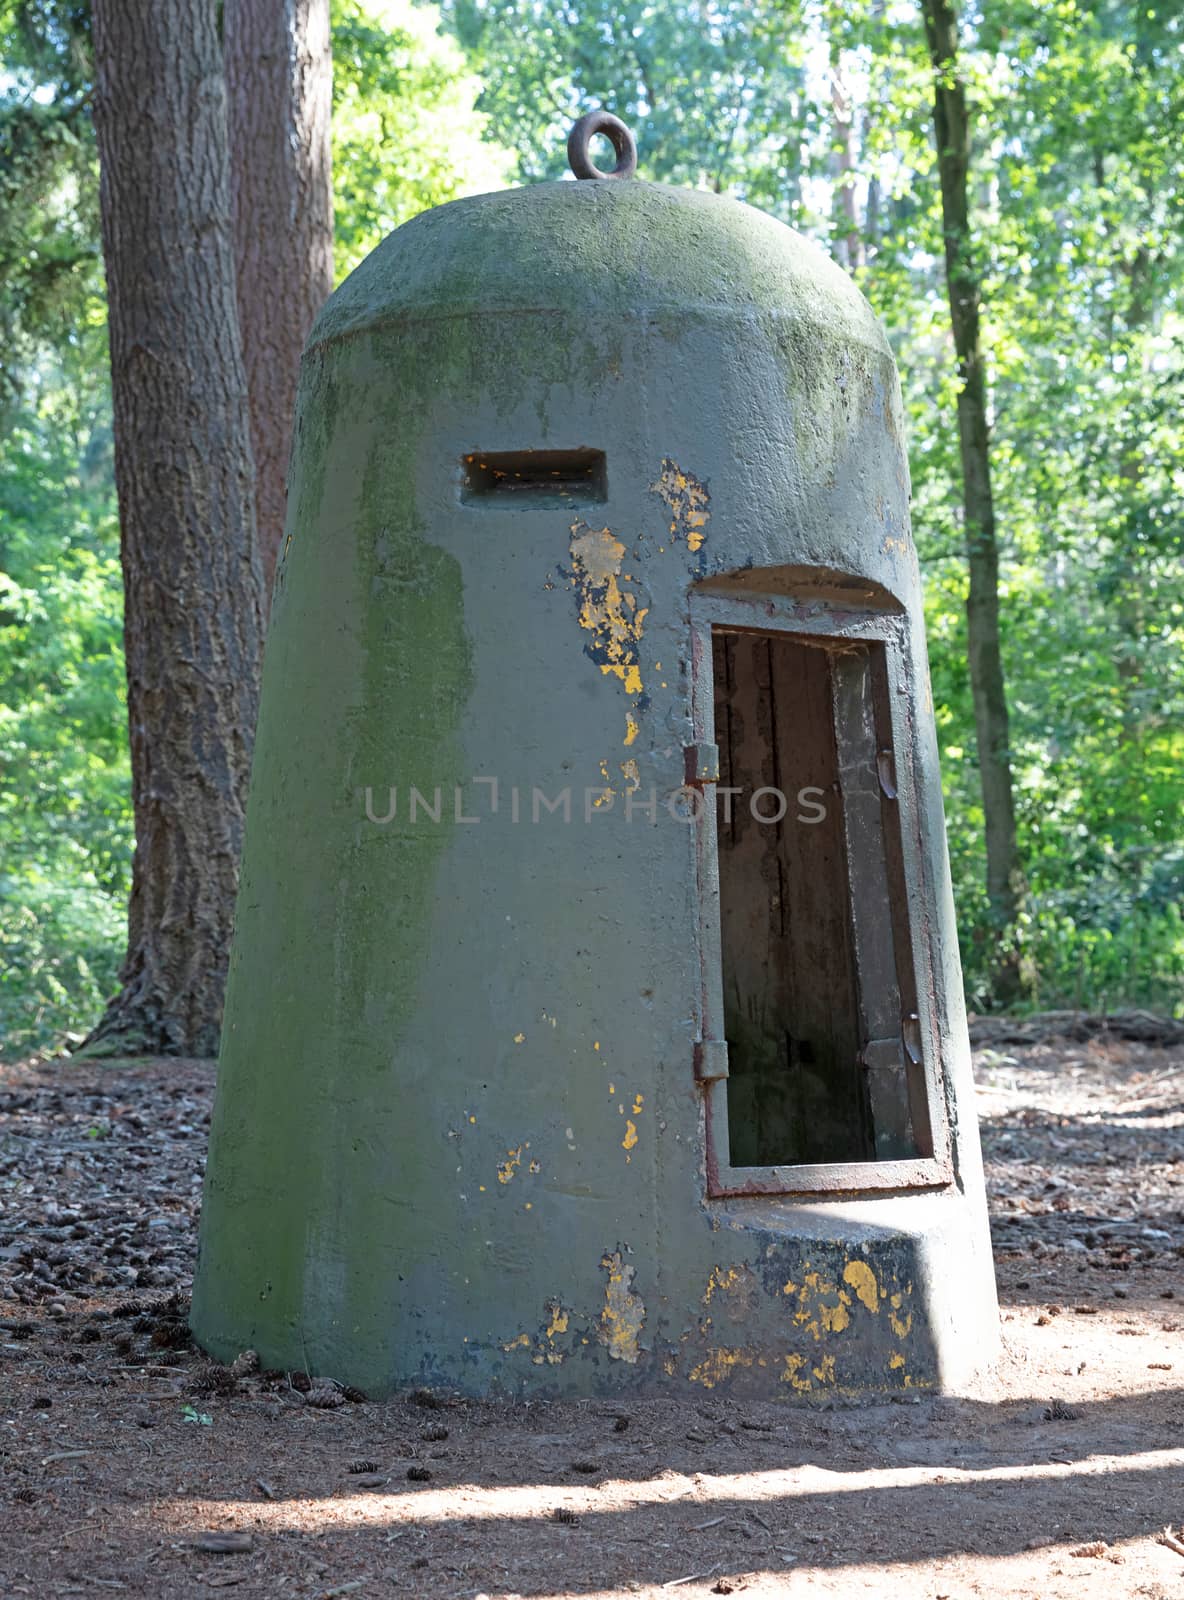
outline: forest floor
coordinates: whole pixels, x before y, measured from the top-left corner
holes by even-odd
[[[822,1407],[703,1398],[657,1402],[494,1405],[423,1394],[386,1402],[311,1403],[286,1377],[230,1376],[189,1347],[183,1326],[214,1073],[204,1062],[0,1066],[0,1596],[206,1596],[223,1589],[264,1597],[533,1597],[882,1596],[897,1600],[964,1600],[968,1596],[1178,1597],[1184,1594],[1184,1064],[1184,1051],[1098,1038],[1079,1044],[1063,1038],[977,1051],[976,1064],[1003,1320],[1004,1359],[973,1394]]]

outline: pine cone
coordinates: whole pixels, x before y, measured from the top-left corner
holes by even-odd
[[[331,1409],[339,1407],[347,1403],[344,1396],[336,1386],[330,1383],[318,1383],[311,1388],[306,1395],[305,1399],[308,1406],[321,1409]]]

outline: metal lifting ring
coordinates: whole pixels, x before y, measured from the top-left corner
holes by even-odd
[[[637,164],[637,148],[633,133],[618,117],[600,108],[586,114],[575,123],[569,135],[567,146],[569,166],[577,179],[626,179],[635,175]],[[603,134],[609,139],[617,156],[616,166],[610,172],[603,171],[594,164],[590,154],[590,140],[597,134]]]

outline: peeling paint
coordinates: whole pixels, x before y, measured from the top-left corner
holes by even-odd
[[[516,1171],[521,1165],[523,1145],[516,1148],[508,1149],[506,1160],[498,1164],[497,1175],[499,1183],[508,1184],[512,1179]]]
[[[716,1384],[729,1378],[737,1368],[763,1367],[767,1365],[767,1358],[743,1347],[721,1347],[710,1350],[705,1357],[688,1375],[690,1381],[698,1383],[707,1388],[713,1388]]]
[[[663,501],[671,513],[669,528],[672,539],[684,539],[691,553],[699,551],[703,545],[710,516],[710,496],[706,482],[683,470],[671,458],[664,458],[659,478],[650,487]]]
[[[825,1335],[841,1333],[849,1326],[851,1298],[839,1285],[811,1269],[807,1263],[801,1285],[788,1281],[783,1288],[784,1295],[797,1295],[798,1305],[794,1313],[794,1321],[808,1331],[819,1342]]]
[[[640,1356],[640,1338],[645,1320],[645,1307],[640,1297],[632,1289],[635,1273],[634,1266],[623,1264],[622,1253],[618,1250],[605,1253],[599,1265],[609,1273],[605,1291],[605,1306],[600,1318],[599,1335],[611,1359],[637,1364]]]
[[[903,1302],[903,1296],[899,1291],[893,1293],[890,1297],[889,1321],[894,1333],[901,1339],[907,1338],[911,1332],[913,1312],[910,1310],[901,1314],[901,1309]]]
[[[637,738],[640,730],[638,721],[630,714],[626,714],[626,732],[624,742],[626,747],[631,746]]]
[[[703,1298],[703,1305],[709,1305],[716,1292],[729,1286],[739,1278],[741,1269],[735,1267],[726,1269],[716,1266],[711,1272]]]
[[[710,1306],[717,1297],[722,1303],[726,1314],[734,1321],[743,1321],[759,1312],[762,1297],[759,1281],[750,1266],[743,1264],[725,1269],[717,1265],[710,1274],[703,1297],[703,1306]]]
[[[785,1369],[781,1376],[781,1381],[790,1383],[792,1387],[800,1392],[808,1392],[812,1386],[810,1378],[801,1376],[801,1369],[806,1365],[806,1359],[801,1353],[792,1353],[785,1356]]]
[[[607,527],[596,531],[580,520],[571,525],[572,580],[579,605],[579,624],[591,637],[584,650],[603,672],[617,676],[630,696],[641,696],[643,687],[640,668],[639,645],[648,608],[640,603],[638,594],[621,584],[620,576],[625,547]]]
[[[631,1120],[627,1120],[625,1135],[621,1142],[623,1148],[627,1151],[631,1151],[638,1144],[638,1134],[636,1124]]]
[[[843,1275],[844,1281],[852,1288],[859,1299],[869,1311],[876,1312],[878,1308],[879,1287],[874,1272],[866,1262],[859,1260],[853,1260],[845,1267]]]

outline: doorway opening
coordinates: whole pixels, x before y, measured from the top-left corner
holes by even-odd
[[[883,643],[716,626],[711,630],[715,732],[720,754],[717,825],[724,1034],[728,1046],[727,1113],[729,1165],[742,1168],[893,1160],[929,1153],[909,935]]]

